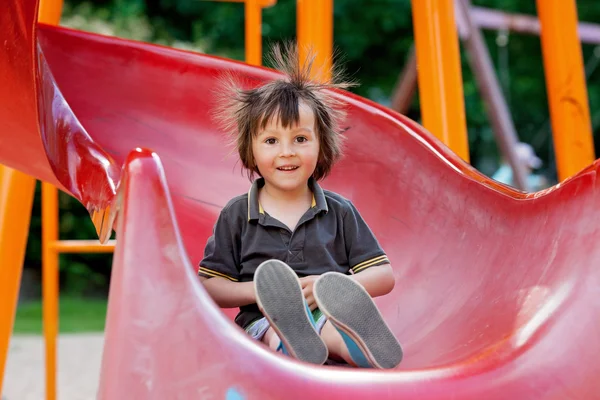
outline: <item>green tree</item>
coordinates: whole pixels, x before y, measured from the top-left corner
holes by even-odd
[[[212,1],[168,0],[153,1],[137,0],[67,0],[63,22],[76,28],[193,50],[240,60],[244,60],[244,8],[242,4]],[[413,30],[410,0],[336,0],[334,10],[334,45],[341,55],[338,61],[352,78],[361,84],[353,92],[386,105],[413,42]],[[549,175],[554,176],[553,150],[540,38],[536,36],[507,32],[485,31],[484,36],[509,106],[519,138],[532,144],[545,163]],[[466,111],[472,162],[486,174],[491,174],[497,166],[499,154],[485,109],[466,56],[463,50],[462,65]],[[296,0],[278,0],[276,6],[263,10],[263,46],[265,50],[272,42],[294,39],[296,30]],[[600,122],[600,47],[584,44],[582,48],[586,68],[589,101],[595,137],[596,151],[600,150],[599,140]],[[78,255],[65,258],[66,276],[96,276],[99,286],[107,281],[110,257],[98,255]],[[93,237],[94,233],[86,211],[72,199],[62,203],[62,234],[71,238],[79,236]],[[535,3],[519,0],[473,0],[474,5],[510,12],[536,15]],[[579,21],[600,21],[600,2],[593,0],[578,0]],[[28,263],[39,264],[39,213],[33,217],[28,256]],[[418,121],[420,117],[419,103],[417,94],[407,115]],[[70,283],[82,290],[80,284]]]

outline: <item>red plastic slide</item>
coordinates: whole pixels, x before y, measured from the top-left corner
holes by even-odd
[[[104,229],[109,232],[114,219],[118,238],[111,284],[99,399],[587,399],[600,398],[600,201],[596,163],[564,183],[540,193],[523,194],[493,182],[464,163],[411,120],[349,93],[339,93],[350,105],[346,124],[346,156],[322,185],[351,198],[379,238],[395,269],[395,291],[376,301],[405,349],[403,362],[397,370],[385,371],[309,365],[275,353],[249,339],[231,320],[235,310],[219,310],[197,280],[195,269],[220,208],[233,196],[248,191],[249,184],[210,117],[217,75],[231,69],[246,77],[249,85],[275,76],[274,72],[218,58],[54,27],[36,25],[36,0],[3,0],[0,9],[0,162],[62,187],[96,213],[106,211]]]

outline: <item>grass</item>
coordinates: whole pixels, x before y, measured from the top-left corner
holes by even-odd
[[[107,303],[107,299],[87,299],[67,297],[61,297],[59,303],[59,333],[68,333],[101,332],[104,330]],[[20,305],[17,309],[13,331],[16,334],[43,334],[42,309],[43,309],[41,300]]]

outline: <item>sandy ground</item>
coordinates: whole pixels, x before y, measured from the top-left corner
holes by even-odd
[[[103,335],[99,334],[83,334],[61,335],[58,341],[57,400],[91,400],[95,399],[99,379],[103,342]],[[20,335],[12,337],[6,367],[1,400],[45,400],[45,363],[43,338],[39,336],[31,336]]]

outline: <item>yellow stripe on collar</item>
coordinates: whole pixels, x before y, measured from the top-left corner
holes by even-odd
[[[250,188],[248,192],[248,220],[249,222],[251,218],[250,217],[250,204],[251,194],[250,196],[251,190],[253,188]]]
[[[248,192],[248,221],[250,221],[251,196],[252,186]],[[316,207],[317,203],[316,204],[316,199],[313,192],[312,196],[311,207],[311,208]],[[264,215],[265,213],[261,203],[258,200],[259,212],[259,213]]]

